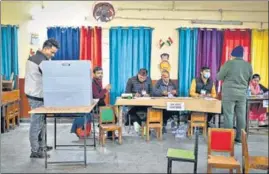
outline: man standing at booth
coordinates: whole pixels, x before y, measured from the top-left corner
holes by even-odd
[[[221,68],[219,73],[217,75],[217,79],[223,81],[222,90],[222,103],[224,118],[224,128],[233,128],[233,122],[234,114],[236,117],[236,136],[235,141],[239,143],[241,142],[241,129],[245,129],[246,123],[246,107],[247,91],[252,75],[253,71],[251,65],[247,62],[243,60],[243,51],[244,51],[242,46],[238,46],[234,48],[231,54],[231,60],[227,61]]]
[[[31,56],[27,61],[26,65],[25,78],[25,93],[28,99],[31,109],[35,109],[44,105],[43,95],[42,78],[42,68],[40,65],[42,61],[46,61],[51,59],[56,53],[59,48],[59,45],[57,41],[53,39],[49,39],[43,43],[43,47],[41,51],[38,50],[35,55]],[[44,148],[48,151],[53,148],[50,146],[44,147],[45,144],[44,141],[44,116],[41,114],[32,114],[31,117],[29,136],[31,147],[31,153],[30,158],[44,158]]]

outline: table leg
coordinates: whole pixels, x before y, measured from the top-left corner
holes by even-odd
[[[47,114],[44,115],[44,119],[45,133],[45,168],[47,168],[47,147],[46,149],[47,145]]]
[[[86,130],[87,126],[87,116],[88,115],[84,114],[84,164],[86,168],[87,159],[86,152],[86,146],[87,132],[87,128]]]
[[[95,108],[95,113],[92,112],[92,116],[93,120],[92,118],[93,122],[93,134],[94,144],[94,148],[96,148],[96,139],[95,135],[96,131],[95,133],[95,127],[94,114],[98,113],[97,112]]]
[[[56,118],[54,118],[54,149],[56,149],[57,143],[57,127]]]
[[[250,105],[249,107],[250,104],[247,100],[246,105],[246,132],[248,137],[249,133],[249,111]]]
[[[121,105],[119,108],[118,116],[118,120],[119,126],[121,126],[122,128],[123,124],[122,114],[123,110],[122,112],[123,108]]]

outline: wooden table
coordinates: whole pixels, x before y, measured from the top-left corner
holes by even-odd
[[[9,125],[10,119],[14,119],[12,118],[11,117],[15,115],[10,113],[7,113],[8,107],[9,107],[15,103],[19,106],[20,100],[20,95],[19,90],[13,90],[11,91],[3,91],[1,97],[1,128],[3,131],[4,132],[9,131]],[[12,110],[12,113],[15,113],[15,111],[13,112],[14,109],[19,109],[18,110],[18,113],[16,113],[17,117],[16,115],[17,123],[17,125],[19,125],[20,111],[20,109],[16,107],[16,108],[14,107]],[[13,129],[15,125],[13,123]]]
[[[268,100],[269,98],[269,96],[248,96],[246,103],[246,132],[248,137],[249,131],[249,115],[250,105],[253,104],[263,104],[264,99],[265,100]]]
[[[47,164],[50,163],[50,164],[57,163],[79,163],[84,162],[85,168],[87,164],[86,151],[86,145],[87,147],[86,140],[86,136],[84,138],[84,145],[56,145],[56,119],[67,118],[76,118],[81,117],[79,118],[84,118],[84,126],[86,129],[87,118],[86,120],[87,116],[86,114],[93,113],[93,110],[98,102],[98,98],[96,101],[95,99],[93,103],[91,106],[73,107],[40,107],[29,111],[29,114],[44,114],[45,135],[45,148],[47,145],[47,118],[54,118],[54,147],[59,146],[84,146],[84,161],[66,161],[52,162],[48,162],[47,159],[47,152],[45,149],[45,168],[47,168]],[[95,134],[94,116],[92,115],[93,124],[93,128],[94,144],[90,146],[92,146],[96,147]],[[80,114],[76,116],[68,116],[64,114]],[[65,115],[58,116],[56,115],[59,114],[63,114]],[[86,131],[85,134],[86,135]]]
[[[118,106],[118,113],[119,125],[122,126],[122,106],[147,106],[155,108],[164,109],[166,109],[167,105],[167,102],[183,102],[185,106],[185,111],[190,111],[211,113],[221,114],[221,101],[216,99],[199,98],[187,97],[165,98],[167,97],[149,97],[143,98],[127,99],[123,99],[119,97],[116,101],[115,105]]]

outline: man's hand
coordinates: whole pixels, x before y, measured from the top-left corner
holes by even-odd
[[[109,84],[107,85],[106,85],[105,89],[108,90],[112,89],[111,88],[111,85]]]
[[[136,92],[135,97],[141,97],[141,94],[137,93]]]
[[[149,94],[145,94],[144,97],[149,97]]]
[[[171,93],[171,94],[176,95],[176,90],[172,90]]]
[[[163,96],[167,96],[168,94],[168,92],[167,91],[163,91],[162,94]]]
[[[210,94],[206,94],[207,97],[212,97],[212,95]]]

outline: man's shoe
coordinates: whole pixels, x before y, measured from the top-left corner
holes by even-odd
[[[45,158],[45,154],[41,151],[37,152],[32,152],[30,156],[30,158]]]
[[[239,140],[235,139],[235,143],[239,145],[242,144],[241,141],[242,140]]]
[[[45,149],[43,148],[42,147],[38,150],[41,152],[45,152],[43,151],[46,149],[46,151],[50,151],[54,148],[51,146],[46,146],[46,147]]]
[[[114,137],[110,136],[108,137],[107,138],[107,139],[112,140],[114,139],[112,138]],[[115,140],[119,139],[117,138],[119,137],[115,136]]]

